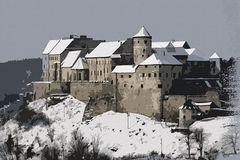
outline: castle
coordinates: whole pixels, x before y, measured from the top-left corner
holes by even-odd
[[[88,110],[94,114],[98,114],[108,110],[112,110],[120,112],[131,112],[143,114],[155,119],[165,119],[171,121],[177,121],[178,113],[178,109],[186,100],[191,99],[197,102],[214,102],[217,106],[221,107],[218,91],[222,87],[218,75],[221,70],[221,58],[215,53],[210,56],[206,55],[196,48],[191,48],[187,41],[152,42],[152,37],[144,26],[133,37],[123,40],[107,42],[103,40],[96,40],[83,36],[78,37],[72,35],[68,38],[64,38],[56,40],[50,40],[43,52],[43,64],[42,68],[43,72],[42,77],[43,81],[33,82],[33,90],[34,100],[55,94],[63,93],[70,94],[80,100],[88,103]]]

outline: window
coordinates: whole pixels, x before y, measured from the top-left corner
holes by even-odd
[[[124,87],[128,86],[126,85],[128,84],[124,84]]]
[[[166,73],[166,78],[168,78],[168,73]]]
[[[96,64],[98,64],[98,61],[96,59]]]
[[[139,43],[139,41],[136,42]]]
[[[100,76],[102,76],[102,71],[100,71]]]
[[[162,88],[162,84],[158,84],[158,88]]]
[[[121,78],[123,78],[123,75],[121,75]]]
[[[141,88],[143,88],[143,84],[141,84]]]
[[[146,68],[149,66],[145,65],[145,69]]]
[[[144,55],[141,56],[144,57]]]
[[[176,76],[176,73],[173,73],[173,77],[175,80]]]
[[[142,77],[145,77],[145,73],[142,73]]]
[[[154,77],[157,77],[157,73],[154,73]]]
[[[133,85],[131,85],[131,88],[133,88]]]
[[[143,49],[143,53],[144,52],[147,50]]]
[[[161,73],[159,73],[159,77],[161,77]]]
[[[151,77],[151,73],[148,73],[148,77]]]
[[[144,40],[144,43],[147,44],[147,40]]]
[[[81,77],[81,73],[79,73],[78,77],[79,75],[78,79],[81,80],[82,80]]]
[[[91,70],[91,75],[93,75],[93,72]]]
[[[129,79],[130,78],[133,76],[129,75]]]

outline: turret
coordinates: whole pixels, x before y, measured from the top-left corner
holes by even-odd
[[[221,59],[217,53],[216,52],[212,54],[209,58],[210,63],[210,67],[211,75],[215,75],[219,73],[221,70]]]
[[[152,43],[152,38],[151,36],[144,26],[143,26],[137,34],[133,36],[133,56],[134,64],[137,65],[139,64],[149,57],[152,53],[151,45]]]

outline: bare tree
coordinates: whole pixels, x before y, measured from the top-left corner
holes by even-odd
[[[230,145],[232,147],[234,155],[235,154],[237,154],[237,145],[240,137],[239,130],[238,132],[236,125],[235,127],[229,130],[223,137],[224,144],[226,147]]]
[[[190,128],[188,128],[185,133],[185,136],[184,143],[186,143],[187,147],[188,155],[188,159],[192,158],[191,157],[191,151],[192,137],[192,132],[188,129]]]
[[[200,156],[199,159],[202,159],[203,157],[202,153],[203,155],[203,144],[206,138],[206,136],[204,134],[203,129],[195,129],[193,132],[194,138],[197,144],[198,144],[198,148]]]

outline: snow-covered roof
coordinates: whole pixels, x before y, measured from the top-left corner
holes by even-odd
[[[212,59],[216,58],[220,58],[220,57],[216,52],[212,54],[209,58]]]
[[[214,102],[193,102],[194,104],[200,107],[203,106],[209,106]]]
[[[142,27],[137,34],[134,35],[133,38],[136,37],[151,37],[151,36],[144,26],[142,26]]]
[[[81,50],[76,50],[78,51],[70,51],[67,55],[65,59],[63,60],[62,65],[63,68],[68,67],[72,67],[74,63],[74,61],[75,63],[80,54]]]
[[[130,65],[120,65],[116,66],[112,72],[113,73],[135,73],[136,67],[137,69],[137,64],[136,66]]]
[[[125,41],[114,41],[110,42],[102,42],[90,53],[85,56],[87,58],[105,57],[110,57]]]
[[[166,48],[170,42],[152,42],[152,48]]]
[[[182,65],[182,63],[180,62],[175,58],[171,55],[168,54],[164,51],[156,49],[156,51],[158,52],[154,53],[144,61],[141,63],[139,64],[142,65],[159,65],[157,64],[166,65]]]
[[[188,61],[208,61],[209,59],[208,60],[208,55],[205,54],[198,49],[194,48],[189,48],[191,49],[185,49],[188,54],[189,54],[188,59]]]
[[[59,43],[60,39],[56,40],[50,40],[45,48],[43,52],[43,54],[49,54],[58,43]]]
[[[162,42],[152,42],[152,48],[165,48],[170,44],[172,44],[173,47],[178,48],[184,48],[184,45],[188,42],[186,41],[166,41]]]
[[[88,69],[88,66],[86,61],[85,58],[79,57],[75,64],[73,65],[72,69]]]
[[[170,42],[174,45],[173,46],[177,48],[178,47],[184,47],[185,43],[188,43],[185,41],[172,41]]]
[[[61,54],[69,45],[73,40],[74,39],[61,39],[53,49],[50,53],[51,54]]]

